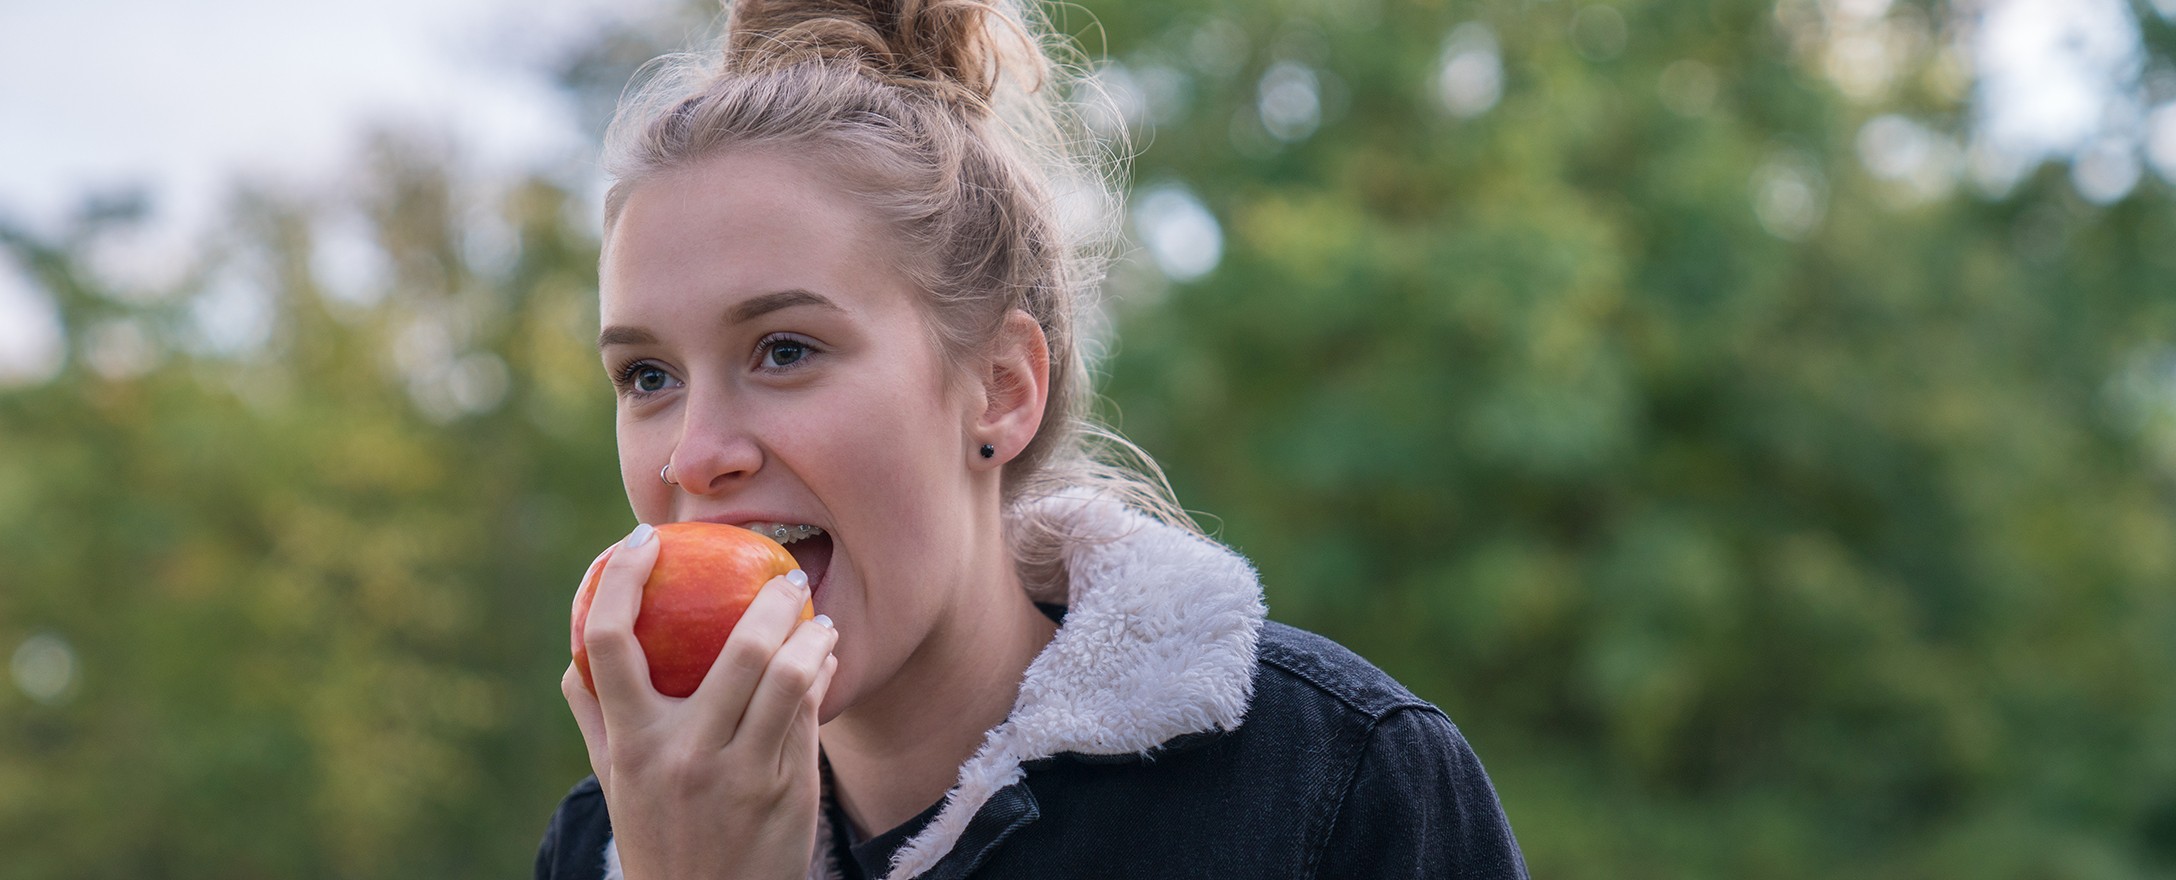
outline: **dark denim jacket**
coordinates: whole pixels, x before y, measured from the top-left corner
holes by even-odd
[[[1027,763],[1022,781],[999,791],[972,817],[965,835],[925,878],[1525,878],[1524,860],[1481,763],[1448,717],[1348,650],[1319,636],[1272,622],[1261,629],[1253,697],[1243,724],[1233,731],[1185,735],[1146,755],[1105,756],[1068,753]],[[603,876],[601,854],[610,829],[604,803],[593,778],[582,781],[562,802],[536,858],[537,880],[589,880]]]

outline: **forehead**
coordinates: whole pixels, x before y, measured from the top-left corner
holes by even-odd
[[[713,300],[722,309],[741,299],[782,290],[811,290],[836,299],[858,300],[881,292],[907,289],[897,268],[895,244],[875,216],[826,178],[817,164],[766,152],[734,152],[714,156],[641,183],[631,191],[605,243],[600,282],[606,323],[650,317],[661,307]]]

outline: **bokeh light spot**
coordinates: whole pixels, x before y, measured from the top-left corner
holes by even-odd
[[[1608,5],[1592,5],[1584,8],[1575,14],[1570,26],[1570,36],[1575,50],[1588,61],[1601,62],[1615,59],[1623,53],[1628,41],[1628,26],[1621,12]]]
[[[2142,166],[2135,145],[2123,138],[2103,137],[2090,144],[2076,156],[2071,171],[2072,182],[2081,197],[2094,204],[2105,205],[2119,200],[2130,193],[2142,176]]]
[[[1183,184],[1167,183],[1153,186],[1138,197],[1134,214],[1136,228],[1155,263],[1165,275],[1175,281],[1191,281],[1205,276],[1221,262],[1223,239],[1222,227],[1204,204]]]
[[[2146,155],[2158,174],[2166,181],[2176,184],[2176,103],[2162,104],[2150,114],[2146,123]],[[2168,0],[2173,4],[2176,0]]]
[[[1443,107],[1454,116],[1468,118],[1479,115],[1496,105],[1503,93],[1504,73],[1500,49],[1494,30],[1479,22],[1468,22],[1453,30],[1446,39],[1437,67],[1436,92]]]
[[[1777,151],[1755,171],[1751,184],[1753,208],[1757,219],[1765,230],[1780,239],[1795,242],[1804,240],[1817,230],[1826,213],[1826,182],[1817,165],[1800,151],[1787,149]]]
[[[1701,117],[1711,111],[1720,89],[1719,79],[1711,66],[1695,60],[1685,59],[1673,63],[1663,70],[1658,81],[1658,91],[1663,105],[1672,112],[1685,117]]]
[[[85,363],[95,372],[109,380],[120,381],[142,377],[158,365],[160,354],[157,345],[141,322],[134,319],[121,318],[104,320],[87,328],[82,337],[82,355]]]
[[[1283,61],[1271,66],[1261,79],[1258,89],[1257,109],[1265,129],[1272,137],[1285,142],[1301,140],[1312,134],[1320,124],[1322,112],[1320,81],[1313,70],[1297,62]]]
[[[78,678],[78,664],[75,651],[60,635],[42,631],[27,638],[17,648],[11,657],[10,670],[14,683],[26,696],[41,704],[56,705],[66,701],[75,691]]]

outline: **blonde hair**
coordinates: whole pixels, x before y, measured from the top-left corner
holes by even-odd
[[[1036,438],[1004,467],[1001,482],[1009,542],[1031,589],[1063,585],[1059,548],[1080,538],[1024,501],[1079,492],[1114,499],[1161,521],[1199,531],[1176,502],[1153,458],[1089,416],[1092,389],[1079,326],[1106,268],[1120,201],[1119,145],[1080,124],[1082,103],[1101,96],[1067,51],[1030,10],[1007,0],[739,0],[729,3],[726,33],[711,52],[665,56],[652,62],[618,109],[606,137],[605,166],[613,181],[604,203],[607,238],[634,187],[727,150],[782,148],[823,161],[850,194],[884,220],[905,246],[904,272],[923,293],[923,313],[939,349],[955,369],[995,345],[1012,310],[1024,311],[1039,324],[1050,348],[1049,400]]]

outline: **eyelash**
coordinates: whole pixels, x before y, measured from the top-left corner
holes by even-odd
[[[634,387],[634,381],[637,373],[645,369],[658,369],[662,371],[661,367],[649,360],[638,360],[626,364],[614,370],[611,377],[612,385],[622,395],[638,399],[647,397],[658,392],[648,392],[639,390]]]
[[[773,333],[758,341],[755,347],[754,355],[756,368],[772,372],[783,372],[800,368],[807,359],[821,351],[817,346],[805,338],[790,333]],[[761,365],[763,361],[776,347],[788,343],[798,346],[804,351],[792,364],[766,368]]]
[[[787,333],[775,333],[765,337],[756,344],[753,356],[753,368],[763,372],[781,373],[798,369],[806,359],[820,352],[818,347],[804,338]],[[640,400],[663,391],[642,391],[634,387],[635,376],[646,368],[664,371],[662,367],[647,358],[630,362],[616,369],[611,376],[612,385],[621,395]],[[793,363],[774,367],[765,367],[761,364],[778,346],[789,343],[800,347],[804,352]]]

